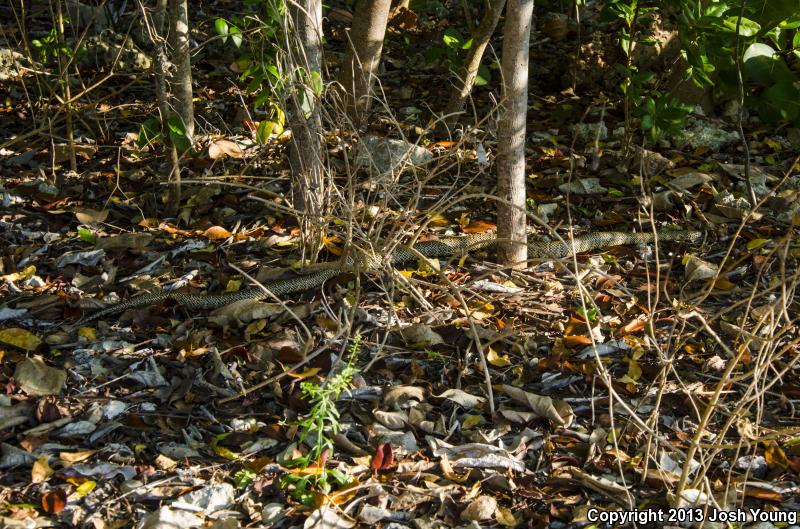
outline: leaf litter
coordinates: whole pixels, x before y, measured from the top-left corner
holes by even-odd
[[[410,282],[388,298],[380,273],[370,276],[360,299],[352,299],[354,285],[347,278],[287,301],[293,316],[278,303],[242,302],[202,315],[168,304],[135,310],[78,330],[75,338],[57,327],[102,304],[163,287],[182,292],[230,291],[248,285],[230,263],[264,280],[302,263],[299,232],[290,219],[245,199],[250,191],[226,186],[188,184],[179,218],[159,219],[160,182],[130,171],[114,182],[97,171],[81,182],[68,180],[68,197],[113,197],[63,202],[34,168],[38,151],[15,154],[18,182],[5,182],[0,232],[8,245],[2,271],[0,358],[5,394],[0,396],[0,460],[4,490],[3,524],[134,525],[145,528],[277,526],[348,527],[371,525],[433,527],[475,523],[556,528],[585,522],[586,507],[662,507],[714,501],[726,507],[745,503],[797,510],[799,460],[797,414],[800,393],[795,325],[797,178],[790,167],[751,167],[759,198],[771,199],[757,218],[735,190],[742,171],[719,152],[700,162],[688,152],[647,152],[633,172],[651,174],[657,227],[705,222],[710,239],[695,247],[664,246],[657,264],[652,249],[610,248],[575,263],[544,260],[513,274],[487,265],[485,253],[459,262],[423,263],[404,272]],[[570,181],[564,177],[569,143],[547,117],[530,125],[547,143],[536,150],[530,193],[553,226],[570,218],[578,231],[648,229],[648,218],[632,208],[635,185],[618,194],[614,174],[623,161],[610,143],[598,168]],[[347,345],[342,315],[356,301],[363,342],[353,383],[335,401],[340,426],[329,453],[301,470],[290,463],[309,453],[311,439],[300,439],[298,424],[310,411],[301,383],[320,383],[337,372]],[[496,227],[488,206],[479,200],[444,212],[431,224],[433,233],[480,233]],[[206,158],[231,170],[248,168],[255,148],[241,137],[208,137]],[[478,176],[494,161],[495,142],[488,136],[471,147],[441,146]],[[305,497],[298,493],[304,478],[316,481],[323,472],[346,478]],[[87,148],[82,163],[87,170],[108,164],[100,150]],[[263,179],[284,169],[277,159],[271,168],[238,182],[261,187]],[[462,289],[466,307],[438,280],[437,271]],[[262,186],[266,197],[289,192],[287,181]],[[335,257],[341,233],[329,233],[326,248]],[[688,480],[680,496],[670,495],[685,470]],[[430,151],[417,144],[413,153],[428,164]],[[434,185],[449,186],[455,176],[444,173]],[[491,193],[491,186],[473,183],[473,191]],[[138,167],[157,176],[158,169],[137,161]],[[391,155],[378,174],[399,162]]]

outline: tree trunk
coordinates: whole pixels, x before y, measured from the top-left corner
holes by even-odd
[[[186,137],[190,144],[193,144],[194,130],[193,99],[191,64],[189,41],[189,25],[187,0],[170,0],[170,23],[169,42],[172,49],[172,61],[176,68],[172,81],[176,110],[183,123]]]
[[[457,123],[460,114],[463,110],[467,99],[472,91],[485,50],[499,22],[506,0],[487,0],[485,13],[473,36],[473,43],[467,58],[461,88],[451,96],[445,111],[445,123],[450,128]]]
[[[345,91],[347,111],[353,123],[359,123],[369,109],[372,101],[372,89],[380,61],[383,43],[391,4],[391,0],[357,0],[352,27],[349,32],[349,46],[342,72],[340,81]]]
[[[170,168],[168,179],[170,183],[167,198],[167,213],[171,215],[177,214],[180,206],[181,198],[180,173],[180,163],[176,147],[173,143],[169,131],[168,120],[170,113],[170,95],[167,82],[168,76],[169,51],[167,42],[168,28],[168,0],[157,0],[153,18],[152,31],[151,35],[153,50],[153,68],[155,83],[156,100],[159,111],[162,137],[169,156]],[[143,13],[146,17],[146,12],[142,6]],[[169,27],[173,27],[174,23],[170,22]]]
[[[293,85],[287,107],[287,117],[292,133],[292,142],[290,152],[290,163],[293,175],[293,205],[300,214],[300,227],[307,259],[315,260],[322,245],[322,228],[328,193],[327,184],[324,177],[324,164],[319,103],[322,75],[322,11],[321,0],[294,0],[289,6],[290,26],[287,32],[291,53],[287,70],[290,74]]]
[[[502,56],[503,91],[498,128],[499,151],[497,164],[499,197],[506,202],[498,202],[497,220],[499,244],[498,251],[498,263],[524,269],[527,259],[525,149],[529,60],[529,45],[533,5],[533,0],[508,0]]]

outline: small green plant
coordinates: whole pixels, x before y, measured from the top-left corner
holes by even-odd
[[[242,468],[234,475],[234,479],[236,486],[237,490],[243,490],[247,488],[257,477],[257,473],[251,470],[246,468]]]
[[[605,15],[606,19],[617,19],[623,23],[620,33],[620,46],[625,55],[625,63],[618,63],[613,66],[623,77],[620,87],[623,95],[625,122],[625,146],[629,146],[633,131],[633,119],[638,116],[640,129],[649,135],[651,140],[655,141],[665,133],[677,136],[681,136],[681,128],[687,115],[692,109],[691,105],[684,104],[668,94],[664,94],[651,87],[654,76],[651,72],[640,72],[632,57],[634,46],[649,46],[654,44],[653,39],[648,37],[636,38],[637,27],[651,22],[649,13],[659,10],[656,6],[645,6],[641,0],[613,0],[606,6]]]
[[[30,44],[38,56],[38,59],[44,63],[50,58],[55,59],[60,55],[67,57],[72,56],[72,50],[67,46],[59,43],[58,35],[56,29],[52,28],[48,34],[40,39],[33,39]]]
[[[466,39],[456,30],[452,28],[447,28],[444,33],[442,38],[443,46],[437,46],[429,48],[425,55],[426,62],[430,65],[441,64],[457,75],[464,70],[464,60],[461,53],[471,48],[473,44],[473,38]],[[475,86],[483,86],[491,82],[491,70],[484,64],[480,64],[475,82]]]
[[[361,336],[357,333],[349,350],[349,357],[346,365],[323,384],[310,381],[301,383],[302,396],[310,403],[311,408],[305,418],[299,422],[301,443],[308,439],[312,440],[311,448],[307,454],[292,461],[288,466],[292,468],[307,469],[315,462],[317,466],[313,471],[290,473],[283,477],[281,483],[283,488],[292,488],[291,494],[299,501],[308,504],[313,501],[315,489],[327,494],[335,487],[347,484],[350,480],[345,474],[336,469],[326,469],[325,462],[334,448],[333,435],[339,432],[339,413],[336,407],[336,401],[342,392],[348,390],[358,370],[354,365],[361,349]]]
[[[236,67],[240,73],[239,80],[245,84],[245,91],[253,97],[252,104],[254,108],[264,108],[267,113],[266,119],[261,120],[255,135],[261,144],[266,142],[272,133],[281,134],[285,125],[285,115],[278,102],[287,83],[287,77],[280,71],[277,55],[279,51],[276,43],[284,41],[281,36],[285,14],[285,5],[283,0],[246,0],[245,4],[250,11],[247,15],[229,19],[218,18],[214,22],[214,28],[224,43],[229,42],[243,52],[235,61]],[[321,85],[321,81],[311,86]]]
[[[756,111],[761,119],[768,122],[783,120],[800,123],[800,90],[797,86],[798,76],[788,66],[786,58],[794,55],[795,61],[800,55],[800,14],[796,0],[771,0],[767,2],[752,0],[664,0],[663,4],[679,26],[678,34],[685,66],[684,77],[702,88],[712,87],[716,101],[739,100],[739,66],[741,66],[745,108]]]

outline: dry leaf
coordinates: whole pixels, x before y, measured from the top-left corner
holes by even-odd
[[[66,492],[63,489],[59,488],[55,490],[47,493],[42,498],[42,506],[44,511],[49,514],[56,514],[61,512],[65,509],[67,500]]]
[[[58,394],[66,381],[66,374],[63,370],[51,367],[45,364],[43,360],[39,355],[26,359],[17,365],[14,373],[14,377],[21,389],[31,396],[42,396]]]
[[[36,461],[34,463],[32,467],[31,480],[34,483],[40,483],[46,481],[48,477],[54,473],[53,469],[49,466],[47,456],[43,455]]]
[[[0,342],[5,343],[26,351],[34,351],[43,343],[37,336],[22,328],[9,328],[7,329],[0,330]]]
[[[210,240],[223,240],[228,238],[232,236],[232,234],[224,228],[220,226],[212,226],[206,230],[202,235]]]
[[[82,208],[75,211],[75,215],[78,221],[83,224],[95,224],[103,222],[107,219],[110,210],[105,210],[99,211],[86,208]]]
[[[232,158],[241,158],[243,155],[243,150],[238,144],[230,140],[223,139],[212,142],[209,146],[208,152],[209,156],[213,161],[223,156],[228,156]]]
[[[469,234],[479,233],[483,233],[492,230],[496,228],[495,224],[485,221],[481,220],[477,220],[469,223],[467,226],[463,227],[463,232]]]
[[[574,415],[571,406],[564,401],[552,399],[551,397],[530,393],[510,385],[503,384],[499,386],[499,389],[509,396],[515,401],[526,405],[534,412],[541,417],[547,418],[559,426],[568,427],[573,423]]]
[[[493,496],[485,495],[480,495],[472,501],[460,515],[461,520],[468,522],[487,520],[493,517],[497,509],[497,501]]]

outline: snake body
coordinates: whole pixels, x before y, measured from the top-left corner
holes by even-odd
[[[234,292],[218,294],[188,294],[163,291],[137,296],[109,306],[77,322],[74,328],[102,317],[119,313],[126,310],[140,308],[161,303],[169,299],[190,310],[202,310],[215,309],[241,300],[264,300],[270,297],[263,288],[253,287]],[[570,238],[563,241],[531,237],[528,241],[528,257],[532,259],[541,258],[559,258],[612,246],[650,244],[657,238],[651,233],[613,232],[595,232]],[[420,242],[410,248],[398,247],[389,258],[390,264],[394,266],[417,259],[419,255],[431,258],[450,257],[493,245],[499,240],[491,232],[455,237],[447,237],[436,240]],[[351,258],[351,262],[340,267],[334,266],[308,274],[267,282],[263,286],[275,296],[299,292],[319,287],[329,280],[353,269],[355,265],[365,265]],[[695,242],[702,239],[703,232],[670,230],[659,233],[657,239],[667,241]]]

